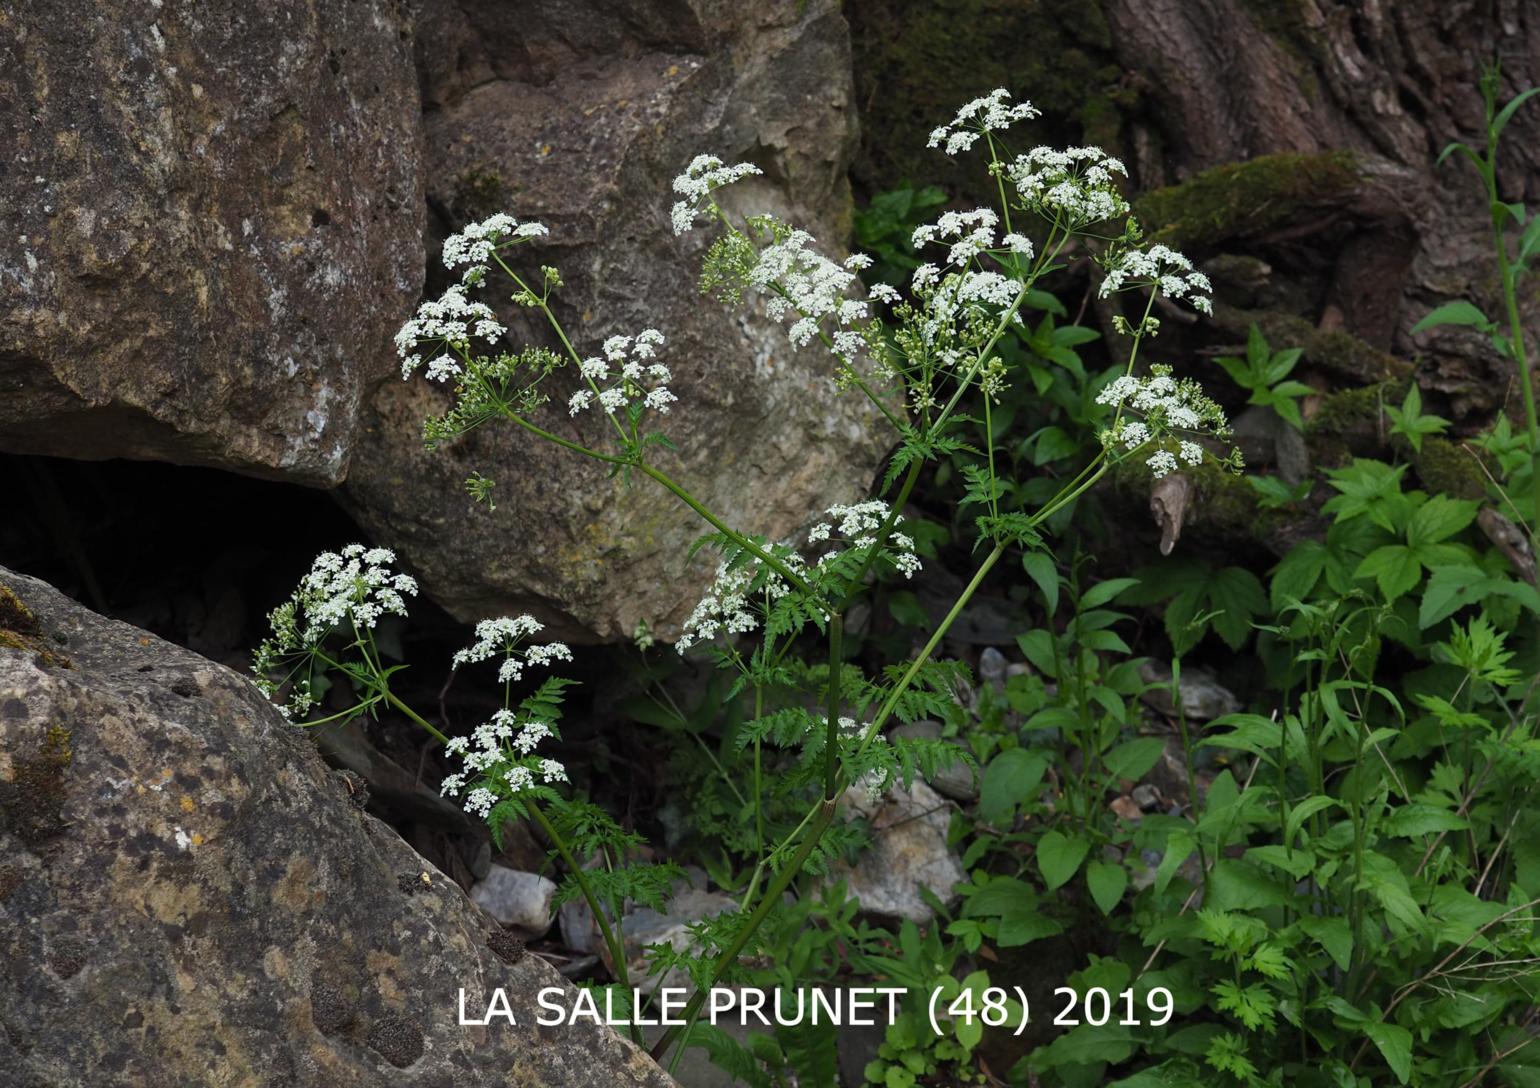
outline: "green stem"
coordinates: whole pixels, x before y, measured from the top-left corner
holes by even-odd
[[[825,758],[824,799],[831,802],[836,796],[838,783],[839,743],[839,713],[841,697],[841,680],[843,661],[843,613],[836,612],[831,615],[829,623],[829,675],[827,689],[827,714],[825,740],[826,753]]]
[[[441,743],[448,744],[448,737],[402,701],[381,682],[380,689],[388,703],[426,731]]]
[[[823,833],[832,822],[836,811],[836,800],[826,798],[817,806],[817,816],[791,860],[777,873],[752,913],[735,938],[718,957],[712,968],[710,980],[706,986],[697,988],[684,1010],[683,1024],[670,1027],[652,1048],[651,1055],[655,1061],[665,1055],[679,1033],[694,1022],[710,990],[737,957],[764,921],[808,859]]]
[[[878,714],[866,729],[856,753],[858,759],[891,715],[900,697],[906,691],[963,609],[977,591],[988,572],[1004,553],[1007,544],[999,541],[984,560],[940,624],[885,700]]]
[[[731,528],[666,474],[652,466],[643,463],[636,466],[641,472],[658,482],[682,501],[706,521],[740,547],[752,553],[762,562],[803,593],[816,600],[818,594],[807,581],[766,550]]]
[[[536,801],[529,799],[525,803],[527,809],[555,847],[559,855],[573,875],[583,897],[594,917],[610,955],[616,976],[623,987],[629,989],[628,969],[623,945],[617,938],[586,877],[584,870],[572,854],[565,841]],[[630,1028],[633,1041],[639,1046],[643,1043],[640,1028],[633,1023]]]

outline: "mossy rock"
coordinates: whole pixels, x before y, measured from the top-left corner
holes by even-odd
[[[52,648],[43,637],[41,627],[35,615],[8,586],[0,582],[0,650],[11,649],[34,653],[43,664],[65,668],[73,667],[69,659]]]
[[[1357,159],[1349,152],[1336,151],[1316,154],[1280,153],[1213,167],[1180,184],[1151,191],[1138,199],[1133,210],[1152,239],[1178,248],[1200,250],[1234,238],[1254,238],[1296,218],[1302,210],[1335,203],[1361,185]]]
[[[1424,489],[1430,493],[1443,493],[1459,499],[1474,500],[1486,499],[1488,492],[1486,476],[1477,458],[1454,441],[1437,436],[1423,436],[1420,450],[1405,449],[1415,467]]]
[[[1181,470],[1195,484],[1196,496],[1184,518],[1182,540],[1195,540],[1217,536],[1230,540],[1251,540],[1266,544],[1277,537],[1287,518],[1283,511],[1261,507],[1257,492],[1244,478],[1212,461],[1205,461],[1202,465]],[[1120,462],[1112,472],[1115,487],[1126,495],[1148,498],[1154,481],[1150,471],[1142,459],[1135,457]]]
[[[24,636],[36,636],[39,632],[37,620],[31,611],[9,587],[0,582],[0,628]]]
[[[1290,348],[1302,349],[1302,362],[1319,370],[1360,385],[1389,381],[1405,382],[1410,379],[1414,366],[1410,361],[1380,350],[1350,333],[1339,330],[1321,330],[1314,323],[1295,314],[1277,310],[1247,310],[1215,304],[1214,322],[1233,335],[1244,338],[1253,322],[1257,325],[1274,351]]]
[[[1043,117],[1022,125],[1013,145],[1094,143],[1116,154],[1123,117],[1138,99],[1122,85],[1124,72],[1113,55],[1111,33],[1100,4],[1061,0],[940,0],[912,4],[897,0],[848,0],[843,9],[851,29],[857,104],[861,114],[861,145],[853,171],[856,184],[870,194],[909,184],[941,184],[954,199],[994,205],[998,195],[982,164],[988,160],[977,150],[953,160],[925,146],[928,132],[951,119],[961,104],[1001,87],[1041,109]]]

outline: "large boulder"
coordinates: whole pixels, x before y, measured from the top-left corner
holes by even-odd
[[[807,225],[837,252],[848,229],[849,199],[845,173],[854,138],[847,31],[834,0],[784,0],[768,5],[642,0],[623,5],[577,0],[492,4],[425,0],[419,18],[429,204],[437,237],[498,209],[547,223],[551,233],[540,248],[519,250],[530,266],[556,264],[566,279],[555,306],[584,355],[612,334],[659,328],[680,401],[665,422],[679,452],[662,457],[665,467],[733,525],[777,537],[792,532],[818,507],[855,497],[869,485],[880,451],[873,413],[856,398],[832,396],[830,358],[819,350],[790,351],[783,332],[753,310],[732,311],[702,297],[694,282],[704,238],[675,239],[669,224],[670,180],[700,152],[757,162],[766,175],[736,195],[745,209],[764,208]],[[592,463],[503,426],[488,427],[446,451],[424,453],[420,421],[444,409],[444,392],[421,379],[381,386],[343,494],[346,505],[375,537],[403,552],[434,597],[462,620],[514,609],[535,611],[567,637],[628,638],[642,621],[666,637],[691,606],[706,568],[683,557],[705,525],[648,480],[627,483]],[[539,314],[517,309],[506,315],[514,343],[550,341]],[[473,468],[496,480],[496,511],[473,506],[460,485]],[[548,420],[568,432],[563,386]],[[603,442],[594,419],[569,432]],[[430,295],[449,281],[440,268],[430,272]]]
[[[423,262],[419,108],[409,21],[393,0],[180,4],[23,0],[0,13],[0,246],[0,450],[84,458],[129,457],[208,465],[322,485],[335,485],[345,474],[363,392],[390,369],[389,336],[420,292]]]
[[[647,1057],[605,1027],[536,1027],[536,991],[566,985],[550,967],[507,937],[445,876],[422,861],[391,829],[358,809],[345,783],[322,764],[305,733],[287,725],[237,673],[75,605],[41,582],[0,569],[0,1071],[0,1081],[16,1088],[109,1084],[145,1088],[200,1085],[373,1086],[665,1086],[672,1083]],[[503,989],[518,1025],[459,1026],[458,993],[464,987],[469,1016],[480,1019],[495,989]]]

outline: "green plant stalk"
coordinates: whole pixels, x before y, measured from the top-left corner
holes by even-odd
[[[594,917],[611,957],[617,979],[623,987],[629,989],[628,970],[623,944],[618,940],[581,867],[562,837],[536,801],[529,799],[525,803],[527,809],[556,848],[559,855],[573,874],[582,895]],[[640,1028],[632,1022],[630,1028],[631,1040],[639,1046],[643,1044]],[[634,1021],[634,1016],[627,1019]]]
[[[686,504],[702,518],[739,546],[752,553],[764,563],[791,584],[810,597],[816,598],[817,594],[809,583],[780,560],[741,534],[731,528],[685,489],[660,470],[644,462],[637,466],[641,472],[656,481]]]
[[[1503,234],[1503,210],[1497,190],[1497,159],[1500,134],[1494,124],[1496,117],[1496,79],[1489,79],[1484,85],[1487,119],[1487,147],[1485,167],[1482,172],[1491,211],[1493,243],[1498,262],[1510,332],[1512,353],[1520,373],[1531,455],[1531,488],[1535,505],[1532,511],[1531,536],[1540,543],[1540,421],[1537,417],[1532,374],[1524,343],[1523,329],[1517,302],[1517,279],[1509,257]]]
[[[1200,818],[1197,781],[1195,777],[1190,733],[1180,690],[1181,659],[1179,655],[1172,660],[1171,695],[1176,712],[1183,749],[1185,769],[1189,792],[1189,805],[1193,813],[1195,830]],[[1211,901],[1210,870],[1207,853],[1201,834],[1195,834],[1202,872],[1205,904]]]
[[[706,987],[698,987],[683,1012],[683,1024],[670,1027],[651,1049],[650,1054],[655,1061],[661,1060],[679,1033],[693,1024],[709,992],[741,952],[802,868],[826,829],[832,822],[837,808],[835,800],[825,799],[818,804],[817,816],[794,855],[768,886],[758,905],[732,942],[718,957],[713,967],[710,981]]]
[[[380,685],[380,689],[388,703],[426,731],[441,743],[448,744],[448,737],[396,696],[382,681]]]
[[[828,641],[829,645],[825,750],[824,800],[833,802],[838,791],[839,715],[841,696],[841,678],[843,666],[843,612],[837,611],[830,616]]]

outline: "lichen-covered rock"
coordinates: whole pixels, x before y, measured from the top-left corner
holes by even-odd
[[[358,809],[300,731],[288,726],[246,681],[230,670],[77,606],[41,583],[0,569],[0,578],[26,609],[0,612],[0,624],[22,623],[69,658],[52,662],[35,647],[0,644],[0,1038],[0,1081],[18,1088],[77,1088],[107,1084],[153,1088],[205,1085],[368,1086],[664,1086],[672,1083],[651,1061],[605,1027],[534,1025],[536,991],[565,985],[555,972],[489,921],[450,880],[423,862],[392,830]],[[459,1026],[459,988],[464,987],[469,1017],[480,1019],[495,988],[503,989],[519,1025]]]
[[[660,359],[672,368],[679,401],[664,422],[679,451],[659,457],[665,468],[732,525],[778,538],[803,525],[821,505],[850,500],[870,484],[880,448],[874,413],[856,397],[834,397],[828,354],[810,347],[797,354],[764,315],[703,298],[695,283],[704,237],[675,238],[669,225],[670,181],[700,152],[756,162],[766,174],[732,195],[736,208],[772,211],[808,226],[837,254],[848,223],[847,163],[854,136],[846,29],[833,0],[783,0],[770,6],[638,1],[619,19],[610,4],[557,0],[517,8],[430,0],[420,16],[426,127],[429,199],[440,235],[498,209],[548,224],[545,244],[516,252],[528,268],[555,264],[567,281],[553,302],[582,354],[594,354],[606,336],[657,327],[668,339]],[[382,386],[344,493],[344,502],[376,537],[403,552],[434,597],[463,620],[515,608],[535,611],[567,637],[628,638],[642,621],[666,636],[692,605],[705,564],[687,567],[683,553],[707,526],[647,479],[626,480],[503,424],[485,428],[447,451],[423,452],[420,421],[444,408],[444,392],[420,380]],[[562,408],[576,375],[558,374],[546,422],[561,433],[604,442],[598,419],[570,421]],[[509,310],[513,343],[555,343],[538,312]],[[496,511],[473,507],[460,485],[472,468],[497,481]],[[430,295],[449,281],[430,261]]]
[[[411,58],[410,26],[394,2],[251,4],[231,0],[194,4],[23,0],[0,11],[0,228],[0,450],[84,458],[127,457],[209,465],[327,486],[345,475],[362,392],[390,369],[389,336],[420,290],[423,263],[419,104]]]
[[[869,821],[872,841],[853,867],[840,861],[832,866],[831,880],[845,880],[848,894],[859,901],[864,912],[926,924],[934,920],[935,912],[919,891],[923,887],[944,904],[954,904],[960,897],[956,889],[967,877],[959,858],[947,843],[952,806],[929,786],[916,779],[907,789],[899,785],[874,802],[862,788],[853,789],[840,800],[842,814],[848,819],[862,818]]]

